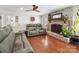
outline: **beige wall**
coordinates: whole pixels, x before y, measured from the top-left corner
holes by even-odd
[[[41,15],[40,17],[42,26],[44,26],[42,27],[47,29],[48,25],[48,14],[44,14],[46,15]]]

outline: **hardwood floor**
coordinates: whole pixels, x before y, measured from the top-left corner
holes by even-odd
[[[67,53],[71,52],[71,53],[75,52],[79,52],[79,45],[68,44],[53,37],[46,35],[42,35],[44,36],[38,36],[32,37],[28,37],[28,39],[35,52],[40,53]]]

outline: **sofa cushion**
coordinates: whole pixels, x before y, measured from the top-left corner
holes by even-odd
[[[18,50],[23,48],[23,44],[21,38],[21,34],[18,34],[15,39],[14,47],[13,50],[14,52]]]
[[[39,30],[39,32],[44,32],[44,30]]]
[[[33,34],[37,34],[37,31],[31,31],[28,33]]]
[[[15,52],[20,53],[33,53],[34,51],[29,42],[28,39],[27,39],[25,34],[22,34],[22,40],[24,44],[24,45],[23,49],[21,49]]]
[[[4,38],[8,35],[6,31],[7,30],[1,29],[0,32],[0,42],[2,42]]]
[[[18,50],[22,48],[20,40],[16,40],[14,45],[13,52]]]
[[[28,24],[27,27],[32,27],[33,25],[32,24]]]
[[[34,27],[29,27],[28,31],[29,29],[29,31],[37,29]]]
[[[40,27],[37,27],[37,29],[42,30],[44,28]]]
[[[0,51],[3,53],[7,53],[11,52],[9,46],[10,46],[8,38],[7,38],[2,42],[0,44]]]
[[[14,44],[15,38],[15,33],[12,31],[11,31],[8,37],[9,42],[10,46],[9,47],[11,51],[12,52]]]
[[[15,37],[15,35],[13,31],[11,31],[9,35],[0,43],[0,51],[5,53],[12,52],[13,45]]]
[[[10,25],[7,25],[7,26],[2,29],[5,29],[7,33],[8,35],[10,33],[12,29]]]
[[[37,24],[37,27],[42,27],[42,25],[41,24]]]
[[[0,33],[0,42],[2,42],[3,41],[5,37],[7,37],[9,33],[10,33],[12,29],[10,25],[6,25],[8,26],[2,28],[0,31],[1,35]]]

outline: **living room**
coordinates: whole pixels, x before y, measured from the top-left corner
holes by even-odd
[[[69,5],[3,5],[1,6],[0,7],[0,34],[1,32],[0,37],[0,52],[3,53],[61,53],[65,52],[66,53],[79,52],[79,47],[78,49],[79,41],[79,29],[78,31],[79,27],[79,9],[78,11],[79,6],[73,5],[75,6]]]

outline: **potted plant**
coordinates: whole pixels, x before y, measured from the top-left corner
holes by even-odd
[[[64,37],[70,37],[70,32],[68,27],[62,27],[62,33]]]
[[[74,23],[71,27],[71,28],[74,33],[74,35],[78,36],[77,35],[79,36],[79,14],[78,16],[77,14],[76,19]]]

